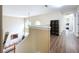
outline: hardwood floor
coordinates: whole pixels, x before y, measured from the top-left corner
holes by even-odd
[[[66,31],[62,32],[63,33],[59,36],[55,36],[51,35],[50,46],[50,53],[78,53],[79,51],[79,38],[76,37],[73,33],[74,32],[69,31]]]

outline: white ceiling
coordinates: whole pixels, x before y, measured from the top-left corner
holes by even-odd
[[[23,17],[34,16],[47,13],[50,12],[54,12],[61,11],[69,9],[72,9],[78,7],[75,5],[76,6],[72,5],[70,6],[66,5],[68,6],[63,6],[59,8],[50,6],[50,5],[47,7],[44,6],[46,5],[4,5],[3,8],[3,15],[6,16],[10,16]]]

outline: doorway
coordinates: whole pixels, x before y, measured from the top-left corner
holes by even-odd
[[[59,20],[51,20],[50,23],[50,27],[51,27],[50,31],[50,35],[54,35],[58,36],[59,34]]]

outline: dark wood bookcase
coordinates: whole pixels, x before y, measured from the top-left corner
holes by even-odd
[[[51,20],[50,24],[51,30],[50,28],[50,33],[51,35],[55,35],[58,36],[59,34],[59,20]]]

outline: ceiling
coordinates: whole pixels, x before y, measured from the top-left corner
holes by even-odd
[[[23,17],[34,16],[43,14],[51,12],[63,11],[66,10],[73,9],[77,7],[77,5],[67,5],[60,7],[56,7],[49,5],[48,4],[46,8],[45,5],[4,5],[3,8],[3,15],[6,16],[10,16]]]

